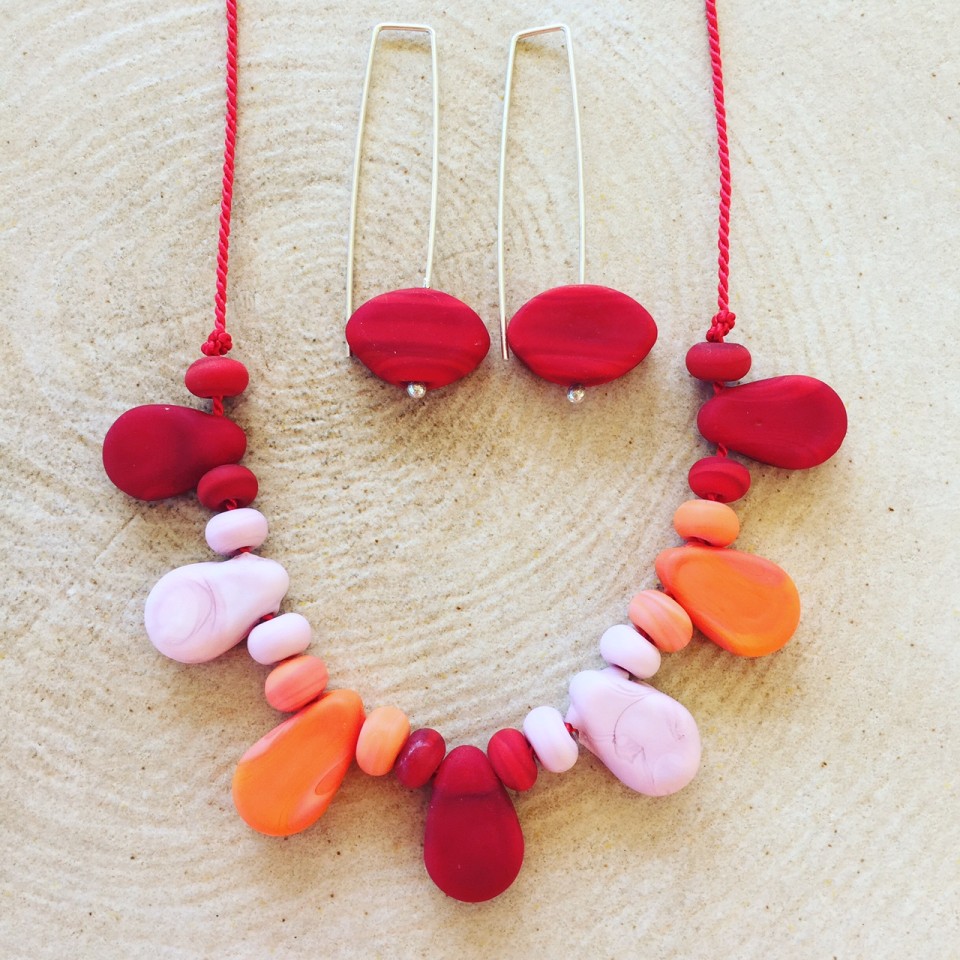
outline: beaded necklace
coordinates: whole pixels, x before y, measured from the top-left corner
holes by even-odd
[[[767,559],[732,549],[740,524],[729,504],[747,493],[751,474],[729,451],[786,469],[812,467],[833,456],[843,440],[847,421],[842,401],[828,385],[807,376],[787,376],[729,386],[747,375],[752,360],[745,346],[724,342],[735,321],[728,299],[731,185],[716,0],[706,0],[720,171],[717,310],[704,341],[691,347],[685,361],[691,376],[713,384],[714,395],[700,409],[697,427],[718,451],[692,465],[688,481],[697,498],[678,507],[673,524],[686,545],[662,550],[654,564],[664,590],[644,590],[629,601],[629,624],[612,625],[599,640],[606,669],[580,671],[570,682],[570,705],[565,717],[552,705],[537,706],[518,728],[495,731],[485,751],[465,744],[448,751],[439,731],[414,730],[402,710],[386,705],[366,714],[359,694],[349,690],[326,691],[329,672],[321,659],[305,652],[311,641],[311,626],[301,614],[279,611],[290,580],[281,564],[253,553],[267,538],[267,520],[250,506],[259,491],[256,476],[239,462],[247,445],[242,429],[224,416],[224,398],[240,395],[249,383],[246,367],[226,356],[233,344],[226,327],[227,273],[237,122],[237,9],[235,0],[226,0],[227,33],[225,141],[213,329],[184,377],[188,391],[211,402],[211,413],[184,406],[148,405],[128,410],[113,424],[104,441],[103,460],[107,475],[123,492],[142,500],[157,500],[196,490],[200,502],[215,513],[205,528],[208,545],[228,560],[190,564],[167,573],[151,590],[145,606],[146,631],[157,650],[185,664],[211,660],[245,639],[252,658],[273,667],[265,682],[265,698],[275,709],[293,714],[245,752],[233,777],[233,799],[242,818],[260,833],[283,837],[311,827],[327,809],[353,760],[372,777],[393,773],[408,788],[432,785],[423,852],[427,872],[443,892],[463,902],[487,901],[507,889],[520,871],[524,849],[522,829],[507,790],[529,790],[538,778],[538,766],[558,774],[574,766],[582,743],[631,789],[652,796],[670,794],[690,783],[700,764],[700,737],[688,710],[645,682],[658,670],[662,653],[683,649],[695,629],[732,653],[753,658],[777,651],[792,637],[799,619],[799,596],[787,573]]]

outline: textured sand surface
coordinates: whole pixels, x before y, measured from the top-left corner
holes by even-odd
[[[851,428],[840,454],[819,469],[794,473],[756,465],[738,546],[776,560],[795,578],[805,605],[799,633],[781,653],[757,662],[739,661],[700,638],[665,663],[655,682],[692,710],[705,742],[701,775],[675,798],[633,796],[587,754],[567,776],[546,776],[516,803],[528,844],[520,879],[495,902],[467,907],[444,898],[426,878],[420,856],[427,795],[352,771],[326,817],[307,833],[282,841],[255,836],[233,813],[229,783],[238,755],[278,721],[261,696],[265,673],[240,647],[210,665],[187,668],[161,658],[143,636],[142,605],[151,584],[173,566],[210,558],[195,497],[140,505],[111,487],[100,468],[101,438],[120,412],[146,402],[192,403],[180,379],[211,326],[222,135],[223,10],[216,0],[7,1],[0,45],[0,507],[7,556],[0,594],[0,955],[5,957],[764,958],[960,957],[957,645],[958,259],[960,252],[960,5],[940,0],[911,3],[721,3],[734,179],[731,299],[758,378],[800,372],[828,380],[846,401]],[[478,743],[540,702],[565,708],[568,677],[600,662],[595,642],[638,589],[655,586],[655,554],[677,542],[670,523],[692,461],[709,451],[693,426],[704,392],[682,369],[685,349],[703,334],[715,306],[716,178],[706,36],[700,2],[474,3],[241,1],[240,135],[231,272],[230,327],[253,382],[230,413],[245,429],[271,533],[263,552],[287,565],[292,584],[285,607],[309,617],[335,685],[357,688],[369,708],[393,702],[455,743]],[[641,368],[576,407],[496,352],[464,383],[415,404],[343,356],[344,256],[355,127],[370,27],[381,19],[432,22],[441,38],[441,194],[434,283],[475,307],[496,337],[496,168],[507,39],[514,30],[563,18],[576,38],[587,184],[588,279],[635,295],[658,320],[661,339]],[[507,297],[513,310],[536,292],[574,279],[576,231],[571,124],[562,50],[556,37],[532,44],[518,67],[508,195]],[[421,280],[429,181],[424,44],[386,41],[373,88],[358,251],[357,300]]]

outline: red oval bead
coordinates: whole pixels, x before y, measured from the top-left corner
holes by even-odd
[[[184,379],[187,389],[197,397],[204,398],[237,396],[245,390],[249,382],[249,375],[247,369],[241,362],[225,356],[211,356],[198,359],[187,370]]]
[[[446,744],[441,734],[432,728],[422,728],[410,733],[395,762],[394,773],[403,786],[413,789],[424,786],[436,772],[444,757],[446,750]]]
[[[688,475],[688,482],[691,489],[698,497],[726,503],[731,503],[743,497],[750,488],[751,478],[749,471],[743,464],[725,457],[711,456],[702,459],[693,464]]]
[[[725,382],[741,380],[749,371],[753,360],[747,348],[741,344],[722,342],[700,342],[691,347],[686,356],[686,365],[689,373],[697,379],[713,382],[718,381]]]
[[[476,747],[466,745],[455,748],[442,763],[437,773],[427,816],[424,843],[424,863],[431,878],[446,895],[465,902],[480,902],[492,899],[507,889],[516,877],[522,865],[524,846],[522,830],[511,800],[484,753]]]
[[[213,511],[219,511],[225,509],[228,503],[232,503],[237,507],[248,507],[255,499],[258,492],[258,481],[254,473],[244,466],[237,464],[226,464],[214,468],[203,475],[197,485],[197,495],[202,505]]]
[[[513,317],[507,331],[508,344],[519,359],[536,374],[547,381],[564,385],[594,386],[617,379],[638,365],[650,351],[657,338],[657,325],[644,307],[626,294],[601,286],[581,284],[554,288],[531,298]]]
[[[490,343],[489,333],[479,315],[463,302],[443,292],[428,288],[411,288],[382,294],[366,302],[353,313],[346,326],[346,338],[352,351],[376,376],[396,386],[405,387],[411,383],[422,383],[429,389],[436,389],[454,382],[473,371],[487,354]]]
[[[159,500],[192,490],[203,475],[216,466],[238,461],[245,453],[246,439],[243,429],[223,416],[214,416],[192,408],[170,405],[145,405],[128,410],[115,421],[104,439],[103,462],[108,477],[123,492],[143,500]]]
[[[538,771],[532,748],[521,731],[513,728],[505,728],[495,733],[488,742],[487,755],[496,774],[507,788],[519,791],[530,789],[536,782]]]
[[[847,429],[846,411],[840,398],[831,387],[819,380],[808,376],[794,375],[756,381],[725,389],[704,404],[698,415],[698,429],[707,440],[730,448],[759,461],[783,468],[796,469],[813,467],[825,461],[839,449]]]

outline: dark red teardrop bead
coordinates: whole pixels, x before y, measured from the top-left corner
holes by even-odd
[[[702,459],[693,464],[688,475],[688,482],[691,489],[701,499],[715,500],[724,503],[730,503],[740,499],[749,491],[751,478],[748,468],[737,461],[721,456],[711,456]]]
[[[822,463],[839,450],[847,429],[847,416],[842,400],[830,386],[810,376],[792,375],[750,382],[722,390],[702,406],[698,416],[698,427],[704,438],[762,462],[789,469],[809,468]]]
[[[533,750],[523,733],[516,728],[506,728],[498,731],[490,738],[487,748],[487,756],[496,774],[508,789],[523,791],[530,789],[537,780],[538,770]]]
[[[725,382],[741,380],[749,371],[753,360],[747,348],[741,344],[724,342],[704,342],[693,344],[686,356],[686,365],[689,373],[695,378],[710,382]]]
[[[564,385],[596,386],[617,379],[638,365],[650,351],[657,338],[657,325],[644,307],[626,294],[602,286],[582,284],[554,288],[535,296],[516,312],[507,329],[507,344],[520,360],[536,374],[547,381]]]
[[[223,511],[229,503],[238,508],[249,506],[256,498],[258,491],[258,481],[254,473],[240,464],[227,464],[216,467],[204,474],[197,484],[197,496],[202,505],[213,511]]]
[[[379,295],[366,302],[353,313],[346,326],[346,338],[353,354],[378,377],[396,386],[405,387],[411,383],[423,383],[429,391],[455,382],[473,371],[487,354],[490,343],[489,333],[479,315],[463,302],[441,291],[423,287],[395,291]]]
[[[187,369],[184,379],[187,389],[194,395],[201,398],[232,397],[241,394],[249,384],[249,375],[246,367],[238,361],[225,356],[210,356],[198,359]]]
[[[246,439],[243,429],[223,416],[214,416],[192,408],[170,405],[145,405],[128,410],[115,421],[104,439],[103,462],[108,477],[120,489],[131,496],[150,501],[178,495],[193,490],[202,476],[216,466],[238,461],[245,453]]]
[[[522,865],[524,846],[522,830],[511,800],[484,753],[475,746],[460,746],[451,751],[442,763],[435,778],[426,823],[424,843],[424,861],[429,876],[446,895],[465,902],[482,902],[497,896],[509,887],[518,874]]]
[[[430,728],[422,728],[412,732],[408,737],[394,764],[394,773],[399,782],[407,788],[414,789],[424,786],[436,772],[444,757],[446,750],[446,746],[443,736],[437,731]]]

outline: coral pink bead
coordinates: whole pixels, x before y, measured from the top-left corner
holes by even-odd
[[[394,772],[399,782],[407,788],[414,789],[424,786],[436,772],[445,755],[446,745],[443,737],[436,730],[429,728],[421,728],[410,734],[397,757],[394,767]]]
[[[359,768],[371,776],[382,776],[390,772],[410,732],[410,725],[407,716],[396,707],[384,706],[376,709],[368,715],[361,730],[356,750],[356,758]]]
[[[686,356],[686,366],[691,375],[701,380],[726,382],[740,380],[749,372],[752,360],[749,351],[742,344],[722,342],[703,342],[692,345]]]
[[[312,634],[310,624],[302,615],[295,613],[286,613],[256,625],[250,632],[247,639],[247,646],[250,656],[259,663],[266,665],[272,664],[301,653],[310,645]]]
[[[523,723],[523,731],[541,765],[550,772],[561,773],[571,769],[577,761],[579,752],[578,745],[567,729],[563,717],[556,708],[549,706],[539,706],[529,712]]]
[[[258,482],[256,476],[247,468],[238,464],[226,464],[214,468],[203,475],[197,485],[197,495],[201,503],[210,510],[216,511],[225,510],[228,504],[241,508],[249,505],[256,498],[258,491]]]
[[[633,623],[660,651],[670,653],[683,649],[692,639],[693,627],[690,617],[682,607],[668,595],[658,590],[647,590],[639,593],[632,598],[629,605],[628,616]]]
[[[657,647],[631,625],[625,624],[617,624],[607,629],[602,636],[600,642],[600,654],[609,665],[619,667],[636,677],[643,679],[653,676],[658,670],[661,664],[661,656]]]
[[[696,539],[714,546],[727,546],[735,541],[740,531],[739,520],[732,508],[721,502],[702,500],[689,500],[680,505],[674,514],[673,523],[678,534],[685,539]]]
[[[252,508],[241,508],[216,515],[209,520],[205,532],[205,537],[211,549],[223,555],[231,555],[243,548],[255,549],[263,543],[268,533],[268,524],[263,514]]]
[[[495,733],[488,742],[487,755],[495,772],[506,787],[513,790],[522,791],[529,789],[535,784],[538,773],[533,751],[529,743],[519,729],[505,728]]]
[[[194,395],[202,398],[225,397],[237,396],[245,390],[249,381],[248,371],[242,363],[226,356],[211,356],[198,359],[187,370],[184,379],[187,389]]]
[[[698,497],[728,503],[738,500],[746,494],[750,487],[751,480],[749,471],[743,464],[723,456],[710,456],[697,461],[691,468],[688,475],[689,486]]]
[[[283,661],[276,666],[267,677],[265,683],[265,697],[269,705],[277,710],[285,712],[294,712],[300,709],[321,695],[327,686],[329,675],[327,667],[323,660],[311,655],[299,655]]]

